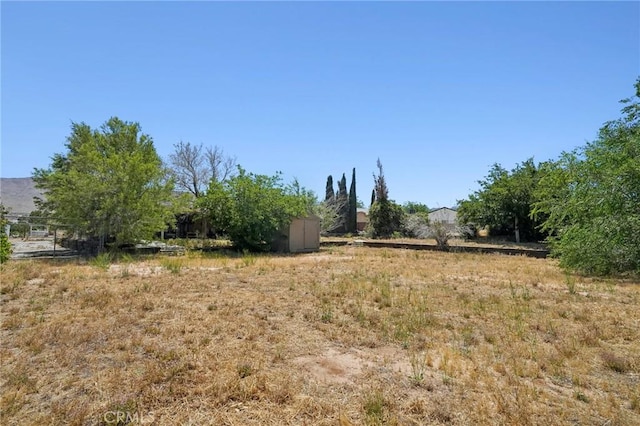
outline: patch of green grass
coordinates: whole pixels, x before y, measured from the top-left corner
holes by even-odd
[[[247,250],[243,250],[243,254],[241,259],[243,267],[248,267],[253,265],[256,261],[256,256]]]
[[[90,260],[89,263],[90,265],[106,271],[109,267],[113,260],[113,255],[108,252],[104,252],[99,254],[95,257]]]
[[[416,386],[421,386],[424,382],[425,374],[427,367],[426,357],[423,351],[419,353],[412,353],[410,361],[411,365],[411,374],[409,377],[412,383]]]
[[[252,365],[248,363],[242,363],[237,366],[237,372],[239,377],[241,378],[245,378],[251,376],[255,371]]]
[[[565,284],[570,294],[575,294],[577,293],[575,276],[573,276],[569,273],[565,273]]]
[[[130,424],[134,424],[138,422],[138,406],[136,401],[130,399],[122,402],[111,404],[101,417],[101,425],[107,426],[117,426]]]
[[[386,401],[383,392],[380,390],[375,390],[365,395],[363,402],[363,408],[366,418],[366,423],[372,425],[382,425],[385,421]]]
[[[182,259],[172,258],[163,258],[160,262],[162,266],[173,274],[178,275],[183,267],[183,263]]]
[[[326,304],[323,308],[323,309],[320,320],[324,323],[331,323],[333,320],[333,310],[331,306]]]
[[[589,403],[590,401],[588,397],[583,393],[579,391],[576,391],[574,394],[575,398],[579,401],[586,403]]]

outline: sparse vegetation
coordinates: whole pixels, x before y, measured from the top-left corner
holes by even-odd
[[[161,265],[173,274],[179,275],[183,266],[183,262],[182,259],[173,258],[167,257],[168,258],[163,258],[161,261]]]
[[[412,383],[416,386],[421,386],[425,379],[425,375],[427,371],[427,365],[426,356],[424,352],[420,352],[411,354],[410,360],[411,368],[411,373],[409,377]]]
[[[381,390],[373,390],[366,394],[363,403],[363,409],[366,415],[365,420],[366,424],[371,425],[380,425],[384,424],[385,418],[385,409],[386,403],[384,395]]]
[[[439,221],[435,221],[430,225],[431,235],[436,241],[437,246],[441,248],[445,248],[449,246],[449,241],[452,237],[453,231],[447,227],[447,225]]]
[[[5,226],[7,222],[5,218],[5,208],[0,203],[0,264],[5,263],[9,258],[12,252],[12,248],[10,243],[8,237],[5,232]]]
[[[148,258],[109,258],[108,269],[92,264],[16,261],[3,265],[0,299],[1,424],[124,424],[142,419],[155,424],[427,424],[640,424],[640,408],[637,377],[640,372],[640,282],[610,278],[606,281],[571,275],[572,294],[566,275],[553,260],[461,253],[426,252],[346,246],[298,256],[235,254]]]

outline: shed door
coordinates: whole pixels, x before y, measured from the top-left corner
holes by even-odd
[[[319,249],[319,235],[320,237],[319,222],[316,220],[304,220],[304,248],[307,250],[315,250]]]
[[[293,220],[290,226],[289,239],[289,251],[294,253],[305,249],[305,222],[307,221],[297,219]]]

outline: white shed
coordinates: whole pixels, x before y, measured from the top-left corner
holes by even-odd
[[[318,251],[320,246],[320,217],[313,215],[307,217],[294,219],[286,230],[280,233],[279,237],[274,240],[272,247],[274,251],[294,253]]]

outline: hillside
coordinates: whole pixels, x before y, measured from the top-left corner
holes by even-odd
[[[36,209],[33,197],[42,197],[43,192],[35,188],[35,184],[32,178],[27,177],[25,178],[0,178],[0,202],[13,214],[27,215]]]

